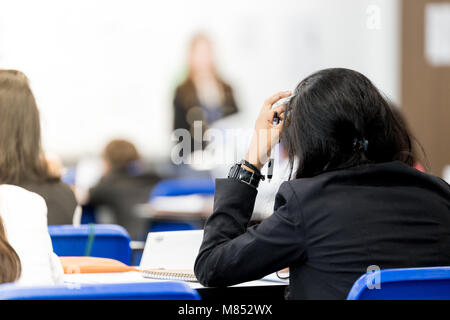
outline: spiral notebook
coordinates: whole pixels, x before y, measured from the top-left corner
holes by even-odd
[[[147,269],[142,271],[143,277],[148,278],[162,280],[174,280],[179,281],[198,282],[197,278],[192,270],[186,270],[164,269]]]
[[[194,272],[194,263],[200,247],[203,236],[203,230],[191,230],[187,231],[149,232],[139,268],[141,270],[144,277],[153,279],[197,282]]]

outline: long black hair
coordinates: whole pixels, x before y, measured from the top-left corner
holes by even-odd
[[[406,125],[392,110],[392,105],[366,77],[360,73],[352,70],[341,68],[334,68],[319,71],[309,76],[299,83],[294,92],[294,96],[287,106],[288,116],[283,132],[283,144],[288,154],[292,167],[294,160],[298,159],[298,166],[295,171],[295,178],[311,177],[326,171],[356,166],[362,164],[387,162],[398,160],[412,166],[416,163],[410,134]]]

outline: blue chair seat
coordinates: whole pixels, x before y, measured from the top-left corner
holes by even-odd
[[[112,284],[78,285],[77,284],[65,285],[36,287],[25,287],[14,284],[6,284],[0,285],[0,300],[200,300],[199,294],[185,283],[181,282],[150,282],[148,283]]]
[[[347,297],[348,300],[450,300],[450,267],[428,267],[426,268],[412,268],[386,269],[364,274],[354,284]],[[376,288],[375,284],[379,284],[379,289]]]

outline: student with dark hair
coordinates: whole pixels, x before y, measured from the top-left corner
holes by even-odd
[[[140,157],[137,149],[131,142],[121,139],[117,139],[109,142],[106,146],[103,152],[103,160],[105,167],[105,171],[103,176],[97,184],[89,190],[87,205],[97,208],[102,207],[107,209],[112,215],[112,222],[116,223],[126,228],[132,239],[139,239],[145,235],[148,230],[145,229],[147,225],[134,214],[136,205],[148,202],[151,190],[159,179],[155,174],[146,171],[141,168]]]
[[[48,224],[70,224],[77,205],[74,193],[69,186],[63,183],[58,175],[52,174],[41,146],[41,137],[40,118],[35,99],[25,75],[19,71],[13,70],[0,70],[0,184],[17,185],[42,196],[46,201],[48,212],[47,216]]]
[[[231,168],[228,179],[218,179],[216,183],[214,212],[205,224],[203,241],[195,265],[195,274],[204,286],[226,286],[260,278],[289,266],[290,272],[290,299],[345,299],[354,281],[373,265],[385,268],[438,266],[450,264],[450,186],[440,178],[420,172],[412,167],[415,161],[411,146],[411,139],[403,123],[393,113],[388,102],[365,76],[352,70],[338,68],[322,70],[304,79],[295,89],[293,98],[287,104],[272,108],[273,104],[291,93],[277,93],[265,102],[255,125],[255,133],[245,160]],[[279,133],[292,164],[299,162],[290,179],[281,185],[275,200],[274,213],[258,225],[247,228],[252,213],[258,185],[261,178],[260,170],[267,160],[267,155],[280,138],[272,132]],[[282,121],[277,125],[271,125],[274,112],[278,113]]]
[[[15,251],[8,242],[4,228],[2,219],[0,216],[0,283],[6,283],[13,282],[19,279],[21,272],[21,265],[19,257]]]

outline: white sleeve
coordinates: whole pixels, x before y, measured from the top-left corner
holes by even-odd
[[[17,186],[5,185],[0,185],[0,215],[3,219],[4,226],[6,235],[10,244],[15,250],[20,258],[22,269],[21,277],[18,281],[19,284],[28,285],[44,285],[60,283],[63,281],[63,270],[58,258],[54,253],[47,225],[47,209],[45,201],[42,197]]]

